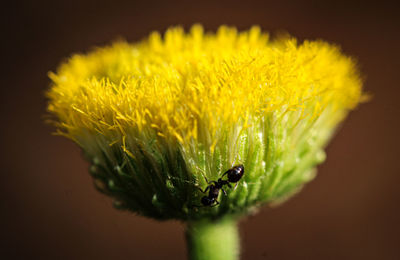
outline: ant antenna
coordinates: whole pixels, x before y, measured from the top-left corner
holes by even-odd
[[[196,165],[194,166],[199,172],[200,170],[200,172],[206,181],[207,184],[211,183],[209,182],[203,169],[202,169]]]

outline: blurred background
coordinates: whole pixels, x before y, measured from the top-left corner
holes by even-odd
[[[64,138],[50,135],[53,129],[43,123],[46,107],[45,91],[49,86],[48,71],[56,69],[58,64],[72,53],[88,51],[94,46],[101,46],[119,37],[132,41],[140,40],[154,30],[164,31],[170,25],[182,25],[187,29],[194,23],[202,23],[207,30],[214,30],[221,24],[233,25],[245,30],[255,23],[273,34],[284,30],[301,40],[321,38],[341,45],[344,52],[357,58],[365,78],[365,90],[373,94],[373,99],[352,112],[327,149],[327,161],[319,167],[317,178],[306,186],[303,191],[280,207],[265,209],[241,222],[242,246],[242,259],[400,259],[399,239],[400,163],[398,158],[400,121],[399,88],[400,33],[399,7],[388,2],[344,1],[153,1],[85,1],[63,0],[58,1],[10,1],[1,8],[2,45],[1,58],[2,62],[1,111],[4,120],[0,127],[1,149],[0,214],[1,232],[0,255],[6,259],[161,259],[186,259],[183,225],[177,222],[158,222],[113,209],[110,199],[95,191],[85,163],[77,146]]]

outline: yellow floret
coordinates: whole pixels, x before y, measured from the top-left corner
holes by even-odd
[[[221,26],[216,34],[202,32],[203,28],[197,25],[192,27],[189,34],[179,27],[169,29],[162,38],[159,33],[155,32],[141,42],[134,44],[119,41],[109,47],[99,48],[85,55],[74,55],[54,73],[50,73],[53,84],[48,93],[50,100],[48,109],[58,117],[58,127],[60,132],[76,141],[89,132],[95,132],[107,137],[111,145],[120,141],[125,148],[125,137],[130,131],[145,132],[150,129],[166,139],[184,144],[192,140],[211,140],[211,146],[217,142],[218,131],[237,122],[251,123],[250,118],[258,118],[275,111],[300,111],[304,118],[317,118],[328,106],[334,111],[351,109],[359,103],[361,95],[361,81],[352,59],[341,54],[337,47],[321,41],[312,42],[306,41],[299,45],[294,38],[283,38],[271,41],[268,34],[262,33],[258,27],[253,27],[248,31],[238,32],[233,28]]]

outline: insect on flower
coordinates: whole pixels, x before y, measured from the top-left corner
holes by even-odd
[[[199,187],[200,191],[204,193],[208,192],[208,196],[203,196],[201,200],[201,203],[205,206],[215,206],[219,204],[218,198],[220,190],[222,190],[225,195],[227,195],[226,191],[224,190],[223,186],[226,185],[230,188],[232,188],[233,187],[229,184],[232,183],[236,183],[235,188],[236,188],[238,182],[242,177],[244,173],[244,166],[242,165],[236,165],[227,171],[216,181],[208,181],[206,177],[205,176],[206,181],[209,185],[207,186],[205,190],[203,190]],[[222,180],[222,179],[226,174],[228,178],[227,180]]]

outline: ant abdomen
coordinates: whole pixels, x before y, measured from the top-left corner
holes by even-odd
[[[237,165],[228,170],[224,175],[226,174],[228,178],[228,181],[232,183],[236,183],[237,182],[241,179],[244,174],[244,166],[242,165]]]

